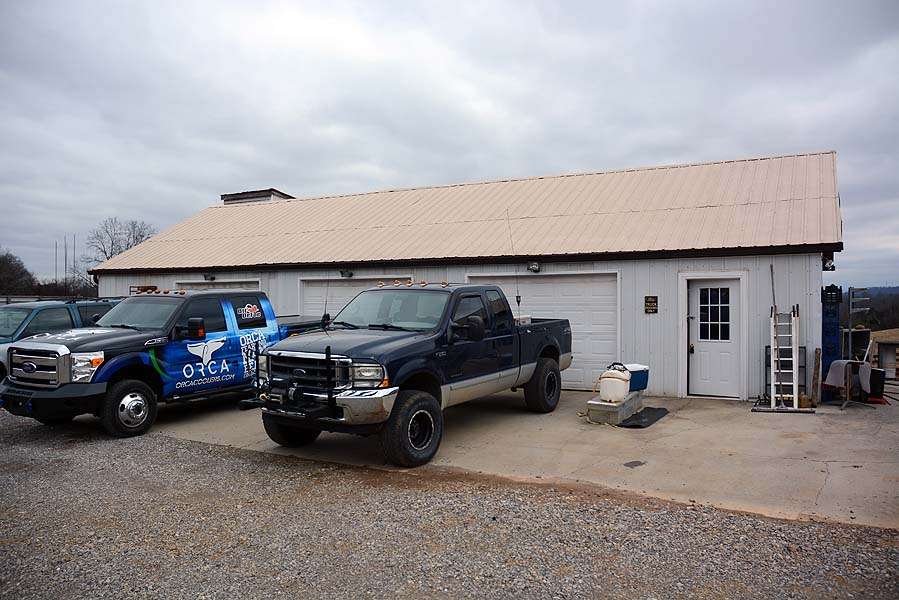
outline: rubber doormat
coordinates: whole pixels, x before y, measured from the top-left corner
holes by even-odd
[[[669,413],[668,409],[653,407],[645,407],[642,410],[621,422],[617,427],[632,428],[648,428]]]

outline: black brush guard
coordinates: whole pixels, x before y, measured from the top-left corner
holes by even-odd
[[[307,395],[303,389],[295,389],[288,399],[289,404],[274,402],[270,400],[272,393],[271,376],[267,381],[265,386],[260,385],[259,368],[259,357],[261,353],[258,342],[255,347],[247,350],[254,353],[256,393],[256,398],[241,400],[238,404],[239,410],[247,410],[266,407],[276,408],[280,411],[291,411],[295,410],[310,418],[324,418],[339,419],[341,415],[334,395],[336,376],[336,367],[333,359],[330,345],[325,348],[325,391],[327,395],[327,404],[322,406],[316,397],[311,401],[303,401]]]

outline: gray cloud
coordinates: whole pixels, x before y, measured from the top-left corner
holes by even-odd
[[[854,284],[899,283],[899,78],[899,3],[811,2],[729,3],[475,3],[471,4],[339,3],[97,3],[37,2],[0,4],[5,36],[0,41],[0,240],[40,275],[52,274],[52,243],[65,232],[81,237],[102,217],[142,218],[164,228],[216,201],[218,193],[273,186],[297,195],[309,195],[827,149],[837,149],[846,246],[832,280]]]

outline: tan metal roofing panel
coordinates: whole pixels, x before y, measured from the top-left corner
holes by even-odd
[[[841,242],[841,217],[837,194],[835,152],[822,152],[798,155],[397,190],[300,200],[294,199],[209,207],[98,267],[93,271],[253,266],[271,264],[308,264],[519,256],[570,255],[836,245]]]

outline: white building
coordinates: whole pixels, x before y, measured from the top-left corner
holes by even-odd
[[[125,295],[133,285],[154,285],[160,288],[255,287],[268,293],[279,314],[321,315],[326,308],[332,315],[356,293],[381,281],[488,282],[501,284],[519,314],[569,318],[573,327],[574,365],[563,374],[568,388],[589,389],[604,367],[614,361],[650,364],[650,394],[752,398],[763,392],[772,290],[770,267],[773,263],[778,307],[800,305],[800,343],[810,359],[821,344],[821,305],[822,269],[843,246],[834,152],[387,191],[297,200],[275,190],[222,196],[222,201],[94,269],[102,295]]]

